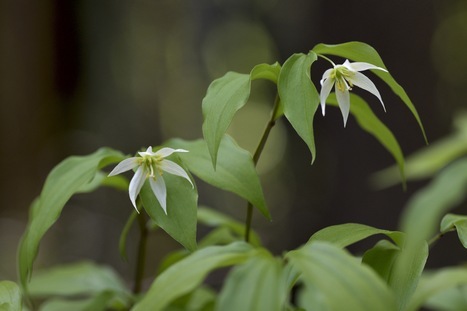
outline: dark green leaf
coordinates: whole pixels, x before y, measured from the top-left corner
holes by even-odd
[[[313,162],[316,156],[316,150],[313,131],[313,119],[319,104],[319,96],[315,87],[310,78],[310,70],[312,63],[318,58],[313,51],[308,54],[293,54],[284,64],[279,75],[278,86],[278,90],[282,107],[286,117],[297,133],[304,141],[307,145],[311,153]]]
[[[239,147],[231,137],[226,134],[220,143],[217,167],[215,170],[212,166],[207,146],[203,140],[189,141],[174,139],[167,142],[166,145],[173,148],[182,148],[190,151],[187,153],[180,153],[180,157],[192,173],[204,181],[218,188],[233,192],[251,203],[266,217],[270,220],[270,214],[265,201],[259,178],[254,165],[251,155],[246,151]]]

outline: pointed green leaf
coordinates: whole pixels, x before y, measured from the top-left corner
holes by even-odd
[[[278,91],[285,116],[291,124],[297,133],[304,141],[307,145],[311,153],[313,162],[316,156],[316,149],[314,140],[313,123],[314,116],[319,104],[319,95],[310,77],[310,70],[312,63],[318,58],[313,51],[308,54],[293,54],[284,64],[279,75],[278,86]]]
[[[461,285],[467,285],[467,269],[460,267],[454,267],[452,268],[446,268],[442,269],[423,277],[422,278],[418,287],[407,308],[407,311],[413,311],[417,310],[430,298],[448,289],[459,287]],[[464,304],[465,302],[465,295],[464,297]]]
[[[321,54],[326,55],[333,55],[359,62],[366,62],[386,69],[386,68],[381,58],[375,49],[369,45],[361,42],[348,42],[341,44],[333,45],[319,44],[314,47],[312,51],[319,55]],[[373,70],[372,72],[383,80],[392,90],[395,94],[399,96],[409,109],[417,121],[422,132],[425,140],[427,143],[427,138],[421,120],[415,107],[405,91],[396,81],[389,72],[385,72],[380,70]]]
[[[390,290],[384,282],[379,278],[375,272],[368,267],[360,263],[358,259],[353,257],[347,252],[331,244],[322,242],[313,242],[297,250],[292,251],[287,254],[287,257],[290,261],[302,274],[302,281],[321,293],[326,304],[330,310],[341,310],[354,311],[367,310],[392,311],[396,310],[395,300]]]
[[[250,74],[251,80],[264,79],[268,80],[276,84],[278,79],[281,68],[280,64],[277,62],[271,65],[269,64],[260,64],[255,66],[252,70]]]
[[[252,256],[255,252],[253,248],[248,244],[243,242],[237,242],[224,246],[214,246],[201,249],[171,266],[156,278],[142,300],[135,305],[132,311],[150,310],[155,311],[163,310],[170,302],[183,295],[188,293],[198,287],[210,272],[219,268],[242,263]]]
[[[170,174],[164,174],[164,179],[167,191],[167,215],[163,210],[153,192],[148,182],[145,183],[141,190],[140,195],[144,208],[153,221],[173,238],[189,250],[192,251],[196,249],[197,202],[198,198],[197,190],[184,178]],[[170,159],[183,167],[182,164],[175,156]]]
[[[258,310],[279,311],[283,310],[287,296],[285,284],[282,277],[282,264],[278,259],[274,258],[267,252],[263,251],[254,256],[244,264],[240,266],[235,267],[229,274],[218,299],[217,309],[225,311],[252,310]]]
[[[319,241],[331,243],[341,248],[343,248],[376,234],[384,234],[393,240],[397,245],[401,245],[403,240],[403,235],[401,232],[384,230],[361,224],[351,223],[336,225],[327,227],[317,232],[311,236],[307,244],[310,244]]]
[[[392,154],[398,165],[400,175],[404,185],[405,185],[404,165],[404,156],[398,143],[391,131],[385,126],[373,112],[366,102],[360,97],[352,93],[351,92],[350,97],[351,104],[350,107],[350,112],[356,119],[361,128],[373,136]],[[338,106],[337,100],[334,92],[328,97],[327,102],[335,106]]]
[[[203,140],[187,141],[176,139],[168,141],[165,145],[174,148],[182,148],[190,151],[187,153],[180,153],[179,156],[183,161],[190,171],[204,181],[218,188],[232,192],[252,203],[266,218],[270,219],[270,214],[267,208],[260,181],[251,156],[248,152],[239,147],[231,137],[227,135],[222,140],[219,147],[219,153],[217,167],[215,170],[212,166],[207,145]]]
[[[467,248],[467,216],[463,215],[448,214],[443,217],[440,228],[441,227],[440,231],[442,232],[446,232],[450,230],[455,228],[457,232],[459,239],[464,247],[465,248]]]
[[[119,162],[125,158],[120,152],[106,148],[101,148],[94,153],[86,156],[75,156],[67,158],[59,164],[51,171],[46,180],[40,195],[33,203],[31,207],[29,221],[19,247],[18,262],[21,285],[26,289],[26,283],[32,271],[33,263],[38,251],[40,241],[49,228],[55,223],[66,203],[72,195],[81,191],[90,189],[86,189],[86,185],[93,182],[93,178],[98,174],[98,170],[107,164]]]
[[[395,261],[400,252],[400,248],[387,240],[380,240],[375,246],[364,253],[362,260],[362,262],[366,264],[372,268],[380,277],[388,283],[390,278],[391,272]]]
[[[0,281],[0,311],[20,311],[22,307],[21,291],[19,287],[16,283],[9,281]]]

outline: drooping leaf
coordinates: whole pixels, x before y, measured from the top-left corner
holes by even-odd
[[[170,174],[164,174],[164,179],[167,191],[167,215],[163,210],[153,192],[148,182],[145,183],[140,192],[140,196],[145,210],[153,221],[168,234],[190,251],[196,250],[197,201],[198,197],[197,190],[184,178]],[[179,160],[174,157],[170,160],[184,166]]]
[[[465,248],[467,248],[467,216],[464,215],[446,214],[441,221],[440,231],[442,232],[446,232],[450,230],[455,229],[457,232],[459,239],[464,247]]]
[[[261,251],[255,256],[248,260],[245,264],[236,267],[229,273],[218,299],[217,309],[225,311],[250,310],[258,310],[279,311],[283,310],[287,296],[285,284],[283,281],[283,271],[281,262],[266,251]]]
[[[386,68],[381,58],[375,49],[366,43],[358,42],[348,42],[341,44],[334,45],[320,44],[316,45],[312,50],[319,55],[333,55],[359,62],[366,62],[386,69]],[[416,109],[412,102],[405,91],[396,81],[389,72],[385,72],[380,70],[373,70],[372,72],[384,81],[392,90],[395,94],[399,96],[412,113],[418,123],[424,137],[425,141],[427,141],[425,131],[420,118]]]
[[[275,83],[281,66],[277,63],[271,65],[265,64],[260,64],[254,67],[250,74],[242,74],[234,72],[229,72],[222,77],[213,81],[209,87],[202,103],[203,116],[204,120],[202,128],[204,138],[207,143],[208,150],[212,161],[212,164],[216,169],[218,148],[236,112],[246,104],[249,98],[251,86],[251,81],[257,79],[266,79]]]
[[[392,311],[396,310],[395,300],[391,291],[379,276],[372,270],[368,267],[360,263],[358,259],[352,256],[347,252],[332,244],[321,242],[313,242],[297,250],[289,252],[286,256],[290,261],[302,274],[302,279],[305,284],[311,284],[308,288],[319,291],[322,295],[323,300],[330,310],[345,310],[349,311],[372,310],[385,310]]]
[[[307,244],[310,244],[319,241],[331,243],[338,247],[343,248],[376,234],[384,234],[393,240],[397,245],[401,245],[403,240],[403,235],[401,232],[384,230],[361,224],[351,223],[336,225],[327,227],[317,232],[311,236]]]
[[[311,153],[313,162],[316,156],[316,149],[314,140],[313,121],[314,116],[319,104],[319,95],[310,77],[310,69],[313,62],[317,59],[317,55],[313,52],[306,54],[294,54],[285,62],[280,72],[278,83],[278,92],[283,110],[286,117],[297,133],[304,141],[307,145]]]
[[[467,285],[467,270],[463,267],[453,267],[451,268],[444,268],[421,278],[419,285],[406,310],[409,311],[413,311],[417,310],[430,298],[449,289],[456,288],[462,285]],[[464,308],[467,304],[465,301],[465,293],[464,296]]]
[[[389,151],[396,161],[398,166],[400,176],[404,185],[405,185],[404,163],[404,156],[400,147],[396,139],[392,133],[379,119],[373,112],[366,102],[362,98],[350,92],[350,112],[356,119],[361,128],[373,136]],[[338,107],[338,105],[335,93],[331,93],[327,100],[328,103]]]
[[[26,288],[26,283],[32,271],[33,263],[38,251],[39,245],[43,236],[59,217],[63,208],[72,195],[78,192],[89,191],[95,189],[95,187],[86,189],[86,184],[93,183],[93,179],[98,173],[99,169],[109,164],[121,161],[125,157],[120,152],[107,148],[101,148],[94,153],[86,156],[75,156],[67,158],[59,164],[51,171],[46,180],[40,195],[33,203],[31,207],[29,221],[25,232],[20,243],[18,255],[18,262],[20,281],[23,288]]]
[[[239,264],[244,262],[253,255],[255,251],[249,244],[242,242],[238,242],[225,246],[214,246],[201,249],[171,266],[156,278],[142,300],[135,305],[132,311],[150,310],[155,311],[163,310],[171,301],[188,293],[199,286],[208,273],[219,268]]]
[[[22,309],[22,304],[21,291],[19,287],[15,282],[9,281],[0,281],[0,310],[5,311],[18,311]]]
[[[266,218],[270,219],[270,214],[267,208],[260,181],[251,156],[248,152],[238,146],[230,136],[226,135],[222,140],[219,147],[218,161],[216,170],[212,166],[207,145],[203,140],[187,141],[179,139],[175,139],[168,141],[165,145],[174,148],[182,148],[190,151],[186,153],[180,153],[179,156],[183,161],[190,171],[204,181],[214,186],[234,193],[245,199],[254,205]]]

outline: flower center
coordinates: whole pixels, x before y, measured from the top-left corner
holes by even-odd
[[[144,155],[146,156],[141,157],[138,164],[143,167],[147,175],[152,178],[157,179],[157,175],[158,176],[162,175],[162,169],[160,168],[160,164],[164,157],[156,156]],[[155,174],[158,173],[158,175]]]
[[[342,65],[337,65],[331,73],[330,77],[335,80],[335,84],[339,91],[343,91],[341,92],[347,91],[352,89],[353,85],[350,79],[349,78],[353,77],[355,73],[353,71]]]

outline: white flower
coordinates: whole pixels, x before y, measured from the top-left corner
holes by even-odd
[[[144,152],[137,152],[141,157],[131,157],[120,162],[109,174],[110,177],[133,169],[138,167],[129,185],[129,196],[131,201],[137,212],[139,212],[136,205],[136,199],[146,179],[149,178],[150,185],[153,192],[165,213],[167,214],[166,203],[167,192],[165,183],[162,175],[164,171],[168,173],[182,177],[186,179],[194,186],[184,169],[177,164],[165,158],[175,152],[188,152],[187,150],[181,149],[163,148],[154,153],[151,146]]]
[[[363,62],[355,62],[351,63],[347,60],[341,65],[335,65],[333,62],[333,68],[326,70],[322,76],[321,83],[320,101],[323,115],[325,114],[325,102],[330,93],[333,86],[335,85],[335,90],[336,96],[344,121],[344,128],[346,124],[350,109],[350,100],[349,91],[355,85],[375,95],[380,101],[385,111],[385,107],[378,90],[372,81],[360,72],[365,70],[372,69],[382,70],[387,72],[387,70],[383,68],[375,66],[371,64]]]

